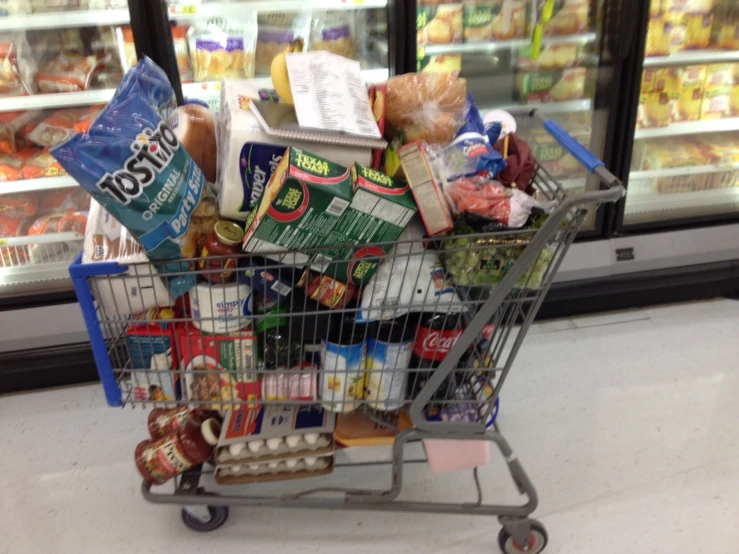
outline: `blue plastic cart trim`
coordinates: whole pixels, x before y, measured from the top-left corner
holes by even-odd
[[[97,369],[105,394],[107,403],[111,406],[118,407],[122,406],[121,391],[116,381],[110,361],[104,336],[98,320],[93,297],[87,279],[94,276],[103,275],[112,275],[124,273],[128,268],[115,263],[81,264],[82,253],[79,255],[70,266],[70,274],[87,329]]]
[[[597,167],[601,167],[605,165],[601,160],[590,152],[581,144],[576,140],[556,122],[553,120],[548,120],[543,123],[546,130],[574,157],[592,174]]]

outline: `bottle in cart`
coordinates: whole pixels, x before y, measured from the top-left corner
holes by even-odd
[[[411,360],[413,348],[414,325],[410,322],[408,317],[404,316],[390,321],[380,323],[377,328],[376,337],[370,337],[367,342],[367,359],[366,366],[367,370],[365,395],[371,407],[383,411],[390,411],[399,409],[405,403],[408,371]]]
[[[367,328],[368,324],[356,321],[355,314],[348,314],[333,322],[326,339],[321,341],[321,351],[320,396],[325,409],[336,412],[350,412],[357,408],[360,400],[364,399],[364,385],[367,349],[366,344]]]
[[[409,398],[416,398],[436,369],[446,357],[464,330],[465,324],[461,313],[422,313],[416,329],[416,336],[413,347],[413,353],[410,363],[410,367],[418,371],[410,371],[409,386]],[[457,383],[452,372],[437,389],[432,396],[432,400],[443,400],[453,398]]]
[[[204,421],[196,417],[190,417],[171,434],[159,439],[151,439],[143,441],[138,445],[135,451],[135,459],[137,467],[147,483],[154,484],[161,484],[182,473],[209,460],[212,456],[214,447],[217,443],[221,430],[221,425],[214,417]]]

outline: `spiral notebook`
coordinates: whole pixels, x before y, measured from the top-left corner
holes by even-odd
[[[328,144],[337,144],[352,147],[372,149],[376,148],[383,149],[387,147],[387,142],[382,139],[360,136],[350,133],[333,131],[302,127],[299,125],[297,115],[294,106],[280,102],[279,103],[256,100],[252,99],[250,103],[251,109],[259,121],[263,129],[267,134],[285,139]]]

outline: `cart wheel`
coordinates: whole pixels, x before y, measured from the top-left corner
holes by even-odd
[[[223,526],[228,519],[229,515],[229,510],[228,506],[206,506],[211,518],[206,522],[193,515],[184,508],[182,510],[182,519],[186,526],[193,530],[200,532],[208,532],[213,531]]]
[[[531,520],[531,528],[529,542],[525,547],[518,544],[505,527],[501,528],[498,538],[500,549],[506,554],[517,554],[521,553],[534,554],[539,554],[546,548],[548,541],[548,536],[546,531],[542,524],[534,520]]]

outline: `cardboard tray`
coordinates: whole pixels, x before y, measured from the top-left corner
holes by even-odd
[[[291,473],[252,475],[221,477],[217,467],[214,477],[217,483],[223,485],[239,485],[292,480],[327,475],[333,473],[335,462],[335,457],[331,455],[329,466],[324,469],[316,471],[303,471]]]

